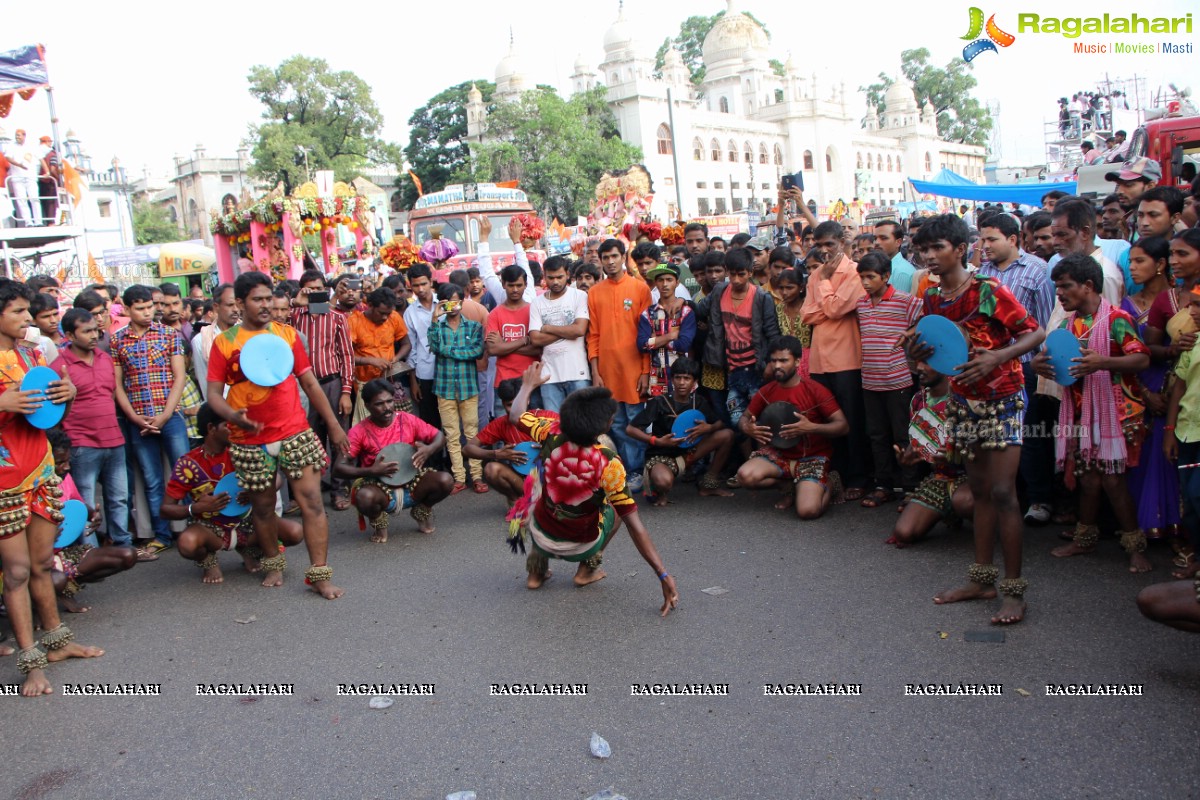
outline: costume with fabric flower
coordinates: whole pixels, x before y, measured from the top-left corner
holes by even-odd
[[[571,442],[560,432],[559,421],[525,413],[516,425],[541,446],[538,464],[526,479],[526,495],[509,514],[509,544],[514,552],[525,552],[525,536],[531,539],[534,552],[568,561],[579,562],[587,560],[603,549],[616,529],[616,514],[624,516],[637,511],[636,503],[625,490],[626,477],[623,465],[614,450],[598,444],[586,447]]]

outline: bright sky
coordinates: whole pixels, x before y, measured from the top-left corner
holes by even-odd
[[[596,0],[584,4],[529,0],[518,5],[466,0],[447,6],[435,3],[316,5],[306,0],[289,3],[176,4],[145,0],[62,0],[49,12],[28,4],[10,7],[5,15],[0,51],[35,42],[45,43],[62,133],[74,128],[99,166],[118,156],[130,173],[172,171],[172,154],[189,155],[199,141],[211,156],[232,156],[261,109],[248,93],[246,77],[252,64],[274,65],[296,53],[325,58],[333,69],[354,70],[370,84],[385,121],[384,137],[406,144],[408,116],[438,91],[465,80],[494,77],[495,66],[506,52],[511,24],[529,84],[549,83],[565,93],[577,54],[597,65],[603,56],[602,36],[617,16],[617,0]],[[978,99],[999,102],[1002,161],[1021,166],[1044,161],[1043,122],[1056,118],[1056,97],[1094,87],[1097,80],[1144,76],[1151,91],[1171,80],[1200,89],[1196,55],[1073,55],[1072,42],[1191,43],[1194,51],[1200,46],[1200,7],[1183,0],[1144,0],[1138,3],[1031,0],[989,5],[974,0],[988,16],[998,8],[997,25],[1017,37],[1011,46],[974,60]],[[820,72],[824,83],[844,78],[849,94],[882,71],[896,72],[902,49],[925,46],[940,65],[962,51],[972,0],[943,0],[934,6],[860,0],[835,15],[826,6],[769,0],[736,0],[737,7],[752,12],[771,31],[771,55],[785,61],[789,53],[804,73]],[[1132,6],[1140,16],[1182,16],[1194,10],[1193,33],[1172,35],[1089,35],[1073,40],[1054,34],[1017,33],[1017,12],[1062,16],[1128,15]],[[725,0],[626,0],[626,17],[639,23],[641,44],[649,54],[690,14],[716,13]],[[43,93],[28,102],[16,100],[12,114],[0,124],[9,131],[24,126],[34,138],[49,131],[49,115]]]

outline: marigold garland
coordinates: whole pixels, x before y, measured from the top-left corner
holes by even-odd
[[[664,245],[669,246],[677,246],[684,244],[684,234],[683,227],[675,225],[670,225],[662,229],[660,237]]]
[[[392,240],[386,243],[380,248],[379,257],[385,264],[394,269],[406,269],[419,260],[419,250],[413,242],[402,234],[397,234]]]
[[[521,239],[532,239],[539,242],[543,237],[545,233],[545,222],[536,216],[522,213],[514,216],[514,218],[521,226]]]

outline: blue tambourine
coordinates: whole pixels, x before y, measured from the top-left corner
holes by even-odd
[[[66,403],[53,403],[45,397],[50,383],[61,380],[60,376],[51,368],[43,366],[37,366],[27,372],[20,385],[20,391],[34,391],[42,393],[43,397],[39,408],[27,414],[26,418],[31,426],[44,430],[52,428],[61,422],[65,413]]]
[[[250,382],[263,387],[275,387],[291,376],[294,366],[294,357],[292,349],[282,337],[268,332],[251,337],[241,349],[239,360],[242,373]]]
[[[54,549],[61,549],[71,546],[81,537],[86,527],[89,514],[87,506],[82,501],[71,499],[65,502],[62,511],[64,518],[59,527],[59,532],[54,545]]]
[[[510,464],[511,468],[519,474],[525,476],[529,474],[535,466],[540,454],[541,447],[533,441],[528,441],[514,445],[512,449],[527,456],[524,464]]]
[[[699,439],[688,439],[688,431],[697,425],[705,422],[705,416],[699,409],[688,409],[677,416],[671,430],[672,436],[682,440],[678,447],[688,449],[695,446]]]
[[[1069,386],[1077,382],[1077,377],[1070,374],[1070,370],[1074,366],[1073,359],[1080,357],[1082,346],[1078,338],[1068,330],[1060,328],[1049,333],[1044,342],[1045,351],[1055,375],[1054,381],[1063,386]]]
[[[219,513],[221,517],[240,518],[250,511],[250,505],[239,503],[237,499],[242,490],[236,473],[230,473],[221,478],[213,489],[213,495],[227,494],[231,500]]]
[[[937,315],[929,315],[921,318],[916,327],[919,342],[933,348],[934,352],[925,361],[935,370],[943,375],[955,376],[961,373],[959,367],[968,361],[970,352],[967,338],[960,326],[945,317]]]

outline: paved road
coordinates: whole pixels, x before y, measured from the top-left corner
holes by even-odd
[[[899,551],[881,544],[894,513],[841,506],[816,523],[801,523],[770,508],[770,497],[742,492],[731,501],[696,497],[689,486],[671,508],[642,510],[683,596],[679,612],[660,620],[658,582],[625,536],[615,541],[605,561],[609,579],[581,591],[571,586],[569,566],[536,594],[523,588],[523,562],[503,545],[498,497],[459,495],[438,515],[439,533],[422,538],[405,516],[387,546],[370,545],[349,512],[334,515],[332,562],[347,596],[331,604],[304,593],[298,551],[284,589],[263,590],[226,555],[226,584],[204,587],[195,568],[172,553],[82,593],[95,610],[70,620],[80,640],[108,648],[104,658],[51,668],[57,690],[66,682],[161,682],[161,698],[0,698],[0,798],[437,798],[469,788],[480,798],[583,799],[610,785],[633,800],[712,798],[1196,797],[1197,702],[1200,698],[1200,639],[1143,622],[1133,602],[1137,589],[1166,574],[1161,550],[1152,576],[1129,576],[1111,539],[1093,557],[1062,562],[1048,557],[1054,533],[1030,530],[1026,539],[1031,612],[1002,644],[965,642],[963,632],[987,628],[990,605],[933,606],[932,592],[958,580],[971,560],[969,534],[941,529],[926,545]],[[434,696],[399,697],[389,710],[371,710],[366,697],[338,697],[338,683],[434,683]],[[195,696],[197,682],[294,683],[296,696],[258,699]],[[1045,683],[1144,683],[1142,697],[1048,698]],[[588,683],[587,697],[491,697],[490,683]],[[728,697],[632,697],[631,683],[729,683]],[[860,697],[764,697],[764,683],[861,683]],[[1002,683],[999,697],[905,697],[904,684]],[[612,758],[601,762],[587,753],[593,730],[611,743]],[[11,658],[3,665],[0,682],[17,680]],[[716,585],[730,590],[716,597],[699,591]]]

